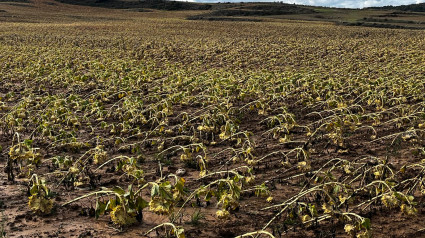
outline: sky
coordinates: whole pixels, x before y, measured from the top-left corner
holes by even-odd
[[[219,2],[239,2],[243,1],[245,2],[249,1],[260,2],[262,1],[267,2],[273,2],[275,1],[287,3],[292,3],[305,5],[320,6],[332,7],[347,8],[361,8],[379,6],[383,6],[394,5],[392,6],[405,5],[419,3],[424,3],[425,0],[190,0],[196,2],[212,2],[210,3]]]

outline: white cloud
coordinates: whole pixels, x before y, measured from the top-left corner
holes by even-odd
[[[196,2],[239,2],[243,1],[254,2],[262,2],[260,1],[267,2],[279,1],[286,3],[292,3],[305,5],[322,6],[332,7],[349,8],[359,8],[379,6],[387,6],[391,5],[395,6],[419,3],[424,3],[425,0],[193,0]]]

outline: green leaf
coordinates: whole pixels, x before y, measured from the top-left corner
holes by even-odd
[[[364,218],[362,221],[361,226],[368,230],[370,230],[371,226],[371,223],[369,218]]]
[[[116,200],[114,199],[110,199],[106,205],[106,209],[104,210],[107,210],[112,211],[116,206]]]
[[[154,184],[152,187],[151,192],[151,197],[153,197],[159,194],[159,186],[158,184]]]
[[[176,182],[175,189],[182,193],[183,192],[185,180],[182,178],[181,177],[177,183]]]
[[[238,175],[235,175],[233,179],[234,182],[239,182],[242,176]]]
[[[386,180],[385,183],[391,187],[394,187],[396,184],[396,182]]]
[[[29,147],[32,145],[33,141],[34,140],[26,139],[25,138],[24,143],[25,145]]]
[[[175,232],[176,237],[179,238],[185,238],[184,231],[184,229],[179,227],[178,227],[176,231]]]
[[[32,195],[36,195],[38,192],[38,186],[37,185],[33,185],[30,190],[30,194]]]
[[[105,212],[107,205],[108,204],[98,201],[97,201],[96,205],[95,214],[95,218],[98,219],[100,215],[101,215]]]
[[[131,183],[128,187],[128,189],[126,193],[125,192],[124,197],[132,197],[133,196],[132,185]]]
[[[165,188],[160,187],[160,195],[161,197],[166,199],[168,200],[172,200],[173,198],[171,193],[164,189]]]
[[[333,190],[334,195],[335,194],[338,194],[341,188],[339,185],[336,185]]]
[[[114,192],[119,195],[124,195],[125,194],[125,190],[119,187],[115,187],[113,190],[113,192]]]
[[[142,210],[150,205],[149,204],[149,203],[142,198],[143,197],[138,197],[136,200],[136,204],[137,210]]]
[[[317,217],[318,215],[317,209],[315,205],[313,204],[309,204],[308,207],[312,218],[313,217]]]
[[[247,171],[247,173],[252,174],[253,172],[253,168],[249,168]]]
[[[172,187],[170,182],[168,181],[166,181],[162,183],[161,182],[160,187],[161,187],[169,191],[170,191]]]
[[[213,194],[211,191],[208,191],[205,196],[204,200],[207,201],[208,201],[212,198]]]
[[[401,201],[406,201],[406,198],[403,196],[401,196],[403,195],[397,192],[395,192],[393,193],[396,198]]]

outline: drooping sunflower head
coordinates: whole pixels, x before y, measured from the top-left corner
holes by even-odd
[[[153,197],[149,203],[150,211],[154,212],[154,213],[162,215],[169,215],[172,209],[172,204],[166,200],[158,197]]]
[[[229,211],[225,210],[218,210],[216,213],[217,218],[222,219],[227,219],[230,215]]]
[[[29,197],[29,201],[28,204],[32,211],[33,210],[35,212],[40,212],[44,214],[49,214],[51,211],[53,207],[53,200],[51,199],[44,198],[37,195],[33,195]]]
[[[127,212],[126,212],[124,207],[120,205],[118,205],[111,211],[110,215],[112,220],[114,224],[121,226],[125,226],[130,225],[136,222],[136,218]]]

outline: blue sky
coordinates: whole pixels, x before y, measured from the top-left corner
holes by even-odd
[[[307,5],[320,6],[334,7],[349,8],[360,8],[378,6],[384,6],[391,5],[395,6],[400,5],[404,5],[418,3],[424,3],[425,0],[276,0],[276,1],[281,1],[287,3],[291,3]],[[197,2],[234,2],[249,1],[260,2],[262,1],[267,2],[271,2],[275,1],[275,0],[190,0]]]

